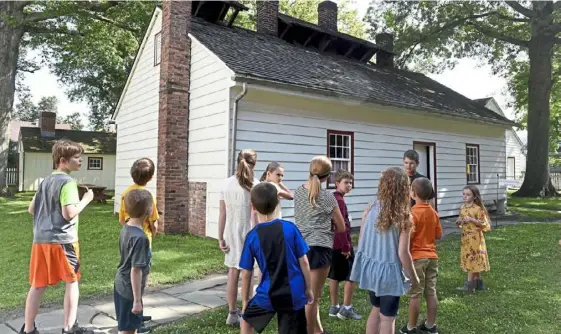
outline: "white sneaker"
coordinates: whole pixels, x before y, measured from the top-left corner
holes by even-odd
[[[235,310],[237,311],[233,311],[229,312],[226,322],[227,325],[235,326],[240,324],[240,315],[239,310]]]

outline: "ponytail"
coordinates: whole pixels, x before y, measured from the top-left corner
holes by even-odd
[[[310,203],[313,207],[317,207],[317,199],[319,195],[321,188],[321,183],[319,177],[316,175],[310,175],[308,182],[309,187],[308,192],[308,199]]]
[[[266,180],[267,174],[267,172],[269,171],[265,170],[262,175],[260,179],[260,182],[262,182]]]
[[[238,164],[236,172],[236,177],[241,187],[246,190],[250,192],[253,186],[254,176],[254,172],[253,167],[256,162],[256,151],[249,149],[240,151],[238,158]]]
[[[308,183],[308,199],[310,203],[313,207],[317,207],[317,200],[319,196],[321,189],[321,180],[326,180],[330,175],[332,164],[330,160],[325,156],[318,156],[314,157],[310,163]]]

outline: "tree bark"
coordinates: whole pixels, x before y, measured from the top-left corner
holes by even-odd
[[[525,177],[521,188],[513,195],[523,197],[543,197],[556,196],[557,193],[551,182],[548,168],[550,100],[552,85],[552,60],[554,44],[554,36],[549,29],[553,21],[552,13],[553,7],[551,2],[533,2],[535,16],[531,20],[531,37],[528,50],[530,65],[530,75],[528,85],[528,119],[527,123],[528,137],[528,151]]]
[[[15,1],[2,1],[0,4],[0,103],[0,195],[4,195],[9,194],[6,184],[6,173],[9,144],[10,138],[8,132],[8,126],[10,121],[14,101],[15,89],[15,83],[19,53],[20,42],[24,32],[22,27],[14,22],[20,22],[23,16],[23,6],[19,3]],[[7,21],[1,19],[6,16],[14,21]]]

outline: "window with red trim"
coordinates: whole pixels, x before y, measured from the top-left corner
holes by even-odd
[[[332,163],[332,171],[327,183],[327,188],[335,188],[335,181],[334,177],[336,172],[340,169],[344,169],[354,174],[354,133],[345,131],[327,130],[327,155],[330,159]]]

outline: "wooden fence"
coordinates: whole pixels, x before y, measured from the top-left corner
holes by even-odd
[[[12,168],[7,168],[6,175],[6,184],[9,186],[17,186],[18,184],[18,176],[19,178],[18,168],[14,167],[10,167]]]

